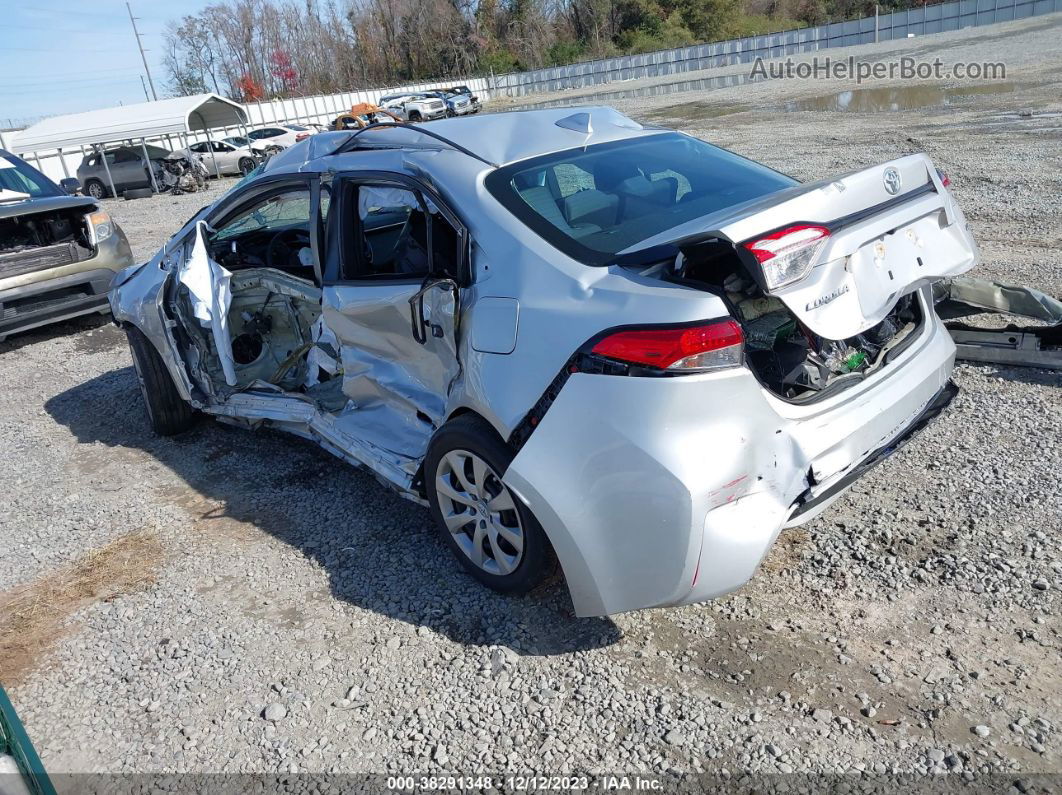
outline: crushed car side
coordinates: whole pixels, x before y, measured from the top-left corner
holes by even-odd
[[[266,173],[280,178],[285,169],[310,174],[393,173],[432,189],[435,199],[458,215],[468,234],[470,277],[458,290],[455,353],[460,369],[439,396],[443,406],[428,419],[432,432],[423,435],[423,452],[456,418],[479,417],[506,446],[508,459],[499,476],[541,526],[562,568],[578,615],[595,615],[702,600],[735,589],[750,578],[782,527],[820,512],[862,473],[918,430],[947,403],[954,347],[935,313],[927,287],[917,287],[909,300],[919,310],[906,345],[892,353],[889,364],[812,403],[798,404],[770,392],[741,356],[720,370],[674,375],[625,365],[594,352],[594,341],[616,329],[742,320],[725,292],[664,277],[652,263],[589,267],[522,223],[486,184],[495,166],[450,147],[331,154],[312,161],[292,149]],[[181,394],[199,408],[234,419],[257,410],[248,399],[238,411],[213,402],[189,379],[188,364],[175,340],[164,284],[188,249],[195,218],[157,258],[121,281],[111,300],[118,321],[139,327],[157,349]],[[339,456],[367,466],[412,499],[425,500],[420,480],[404,464],[385,466],[378,449],[346,444],[320,413],[292,403],[272,414],[264,407],[251,424],[268,422],[314,439]],[[650,135],[647,130],[598,124],[615,139]],[[542,116],[545,125],[569,121],[562,111]]]

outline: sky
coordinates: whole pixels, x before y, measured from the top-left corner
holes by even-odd
[[[146,101],[140,78],[144,71],[124,0],[4,0],[0,0],[0,129],[34,123],[42,117]],[[158,97],[168,96],[162,60],[164,48],[163,33],[167,21],[200,11],[210,0],[130,0]]]

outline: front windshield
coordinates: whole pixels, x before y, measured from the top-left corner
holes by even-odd
[[[797,182],[766,167],[689,136],[673,133],[662,133],[563,151],[524,161],[494,171],[485,181],[487,188],[517,218],[562,251],[587,264],[602,265],[612,261],[615,255],[676,227],[761,196],[794,186]]]
[[[223,140],[235,146],[240,147],[249,145],[249,139],[242,137],[231,137],[223,139]]]
[[[215,240],[223,240],[239,236],[252,231],[274,231],[297,225],[305,225],[310,215],[310,192],[300,187],[272,197],[230,221],[215,234]]]
[[[63,195],[56,185],[26,162],[10,154],[0,152],[0,202],[25,200],[32,198],[46,197]]]

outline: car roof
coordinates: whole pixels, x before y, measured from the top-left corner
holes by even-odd
[[[648,128],[609,107],[596,106],[541,109],[472,115],[438,120],[422,125],[423,129],[440,136],[493,164],[500,165],[582,146],[671,131],[655,128]],[[370,132],[374,144],[383,141],[400,146],[404,143],[413,147],[432,143],[429,136],[416,136],[417,127],[404,126]],[[589,120],[589,133],[584,125]]]
[[[570,107],[457,117],[417,125],[387,124],[362,131],[322,132],[288,148],[268,161],[261,175],[279,175],[288,173],[357,170],[441,171],[458,168],[467,174],[543,155],[629,138],[676,133],[662,128],[648,128],[607,107]],[[354,138],[364,147],[344,149]],[[585,131],[588,120],[590,132]]]

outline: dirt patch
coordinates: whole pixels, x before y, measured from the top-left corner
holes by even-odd
[[[51,572],[31,582],[0,594],[0,680],[8,686],[16,684],[40,662],[44,655],[62,634],[66,620],[80,609],[95,601],[108,601],[153,582],[162,552],[161,544],[155,534],[142,531],[122,536],[103,547],[93,551],[71,565]]]

